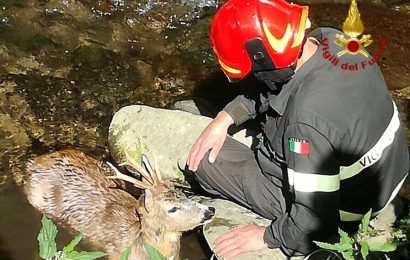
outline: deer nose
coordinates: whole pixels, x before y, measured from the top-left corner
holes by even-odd
[[[213,207],[208,207],[208,208],[205,212],[204,216],[204,220],[208,220],[212,218],[215,214],[215,208]]]

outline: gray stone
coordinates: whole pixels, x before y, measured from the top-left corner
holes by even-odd
[[[174,105],[174,107],[175,109],[188,112],[194,115],[201,115],[199,108],[198,108],[193,100],[180,100],[182,101],[177,101]]]
[[[247,209],[240,206],[230,201],[219,199],[213,199],[205,197],[198,197],[199,202],[212,207],[216,208],[214,220],[203,227],[203,232],[206,240],[211,249],[214,247],[214,243],[217,238],[228,231],[249,224],[254,224],[264,226],[268,226],[271,221],[260,216]],[[287,259],[285,255],[278,249],[265,249],[256,252],[248,253],[242,255],[235,258],[235,260],[278,260]],[[303,259],[302,257],[298,258],[296,257],[292,260]]]
[[[204,128],[211,122],[212,118],[192,114],[184,111],[155,108],[141,105],[132,105],[120,109],[114,116],[110,125],[108,141],[111,154],[116,162],[120,163],[125,161],[125,151],[131,157],[138,161],[140,160],[141,154],[146,154],[153,164],[154,159],[156,159],[161,175],[164,179],[169,179],[184,183],[184,177],[179,168],[184,167],[189,152],[191,147]],[[240,132],[235,135],[235,139],[249,145],[249,140],[245,136],[245,132]]]

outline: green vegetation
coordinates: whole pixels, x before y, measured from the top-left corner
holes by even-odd
[[[42,221],[42,227],[38,236],[37,239],[39,242],[39,255],[42,259],[51,260],[90,260],[100,258],[106,255],[105,253],[96,251],[97,252],[77,251],[73,248],[81,241],[82,235],[80,234],[75,237],[68,245],[64,247],[62,251],[57,251],[57,246],[55,240],[58,231],[57,228],[52,221],[47,218],[48,217],[43,216]]]
[[[336,251],[342,254],[343,257],[347,260],[362,259],[366,259],[371,252],[379,252],[386,253],[395,251],[398,246],[407,242],[406,233],[408,233],[410,225],[410,218],[401,221],[398,228],[393,229],[389,234],[381,230],[374,229],[369,225],[371,214],[371,210],[363,217],[357,233],[351,236],[339,228],[340,241],[338,243],[332,244],[314,241],[320,248]],[[386,259],[389,259],[387,255],[385,255]]]
[[[131,248],[130,246],[126,248],[122,253],[120,257],[120,260],[128,260],[129,258],[129,256],[131,252]]]
[[[144,243],[144,246],[145,250],[149,256],[150,260],[167,260],[158,250],[149,244],[148,243]]]
[[[100,258],[107,255],[103,252],[95,251],[94,252],[80,251],[76,251],[75,248],[79,243],[82,237],[82,234],[77,235],[69,244],[64,247],[62,251],[57,251],[57,245],[55,241],[58,230],[54,223],[49,219],[43,215],[42,222],[42,227],[38,236],[37,239],[39,242],[39,255],[41,259],[50,260],[91,260]],[[144,242],[144,247],[148,255],[150,260],[167,260],[157,249],[150,245]],[[119,260],[128,260],[131,252],[131,247],[127,247],[122,253]]]

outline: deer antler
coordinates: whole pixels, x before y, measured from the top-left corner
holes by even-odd
[[[152,174],[139,164],[133,159],[130,157],[127,151],[125,151],[125,153],[126,161],[118,165],[123,166],[125,165],[133,167],[136,170],[142,175],[144,179],[152,185],[156,185],[156,181],[153,179]]]
[[[142,162],[145,166],[149,172],[152,179],[155,184],[156,184],[161,181],[161,179],[160,175],[158,171],[159,171],[159,167],[155,155],[154,158],[154,170],[152,167],[147,156],[144,154],[142,154]]]
[[[152,184],[148,182],[148,183],[141,181],[129,176],[122,173],[114,166],[109,162],[107,162],[107,163],[114,172],[116,174],[113,176],[107,176],[108,179],[120,179],[131,183],[135,185],[136,187],[144,189],[148,189],[153,187],[153,185]]]

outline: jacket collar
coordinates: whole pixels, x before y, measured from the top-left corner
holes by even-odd
[[[283,85],[282,90],[276,95],[271,95],[269,98],[269,105],[281,116],[282,116],[286,108],[289,99],[292,94],[295,90],[301,86],[300,81],[304,80],[303,79],[318,63],[319,58],[321,54],[319,48],[310,59],[306,61],[290,80],[290,81]],[[321,28],[317,28],[310,33],[307,38],[312,37],[320,41],[322,37],[322,32]]]

